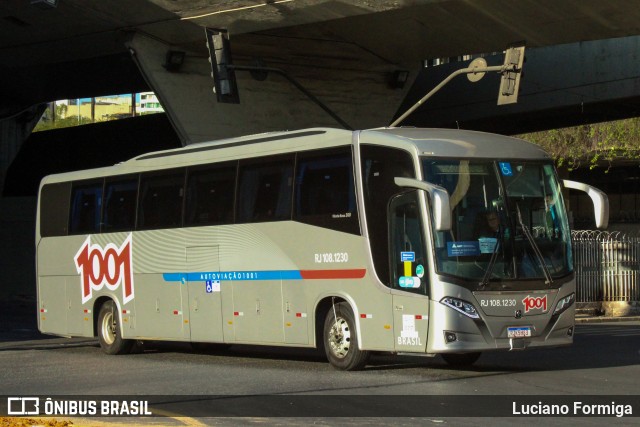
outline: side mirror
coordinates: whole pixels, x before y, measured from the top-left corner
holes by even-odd
[[[451,213],[449,195],[446,189],[431,183],[410,178],[396,177],[394,179],[395,184],[401,187],[405,187],[423,190],[429,193],[432,203],[432,204],[435,231],[446,231],[451,229]]]
[[[608,227],[609,215],[609,203],[607,195],[600,190],[592,186],[583,183],[567,180],[563,180],[563,184],[567,188],[573,189],[585,192],[592,200],[594,207],[595,222],[598,229],[605,229]]]

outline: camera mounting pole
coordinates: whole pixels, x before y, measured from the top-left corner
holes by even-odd
[[[499,72],[502,76],[498,99],[498,105],[502,105],[517,102],[519,85],[524,59],[524,51],[525,47],[522,43],[521,45],[512,47],[506,50],[504,64],[500,66],[487,66],[487,62],[482,58],[477,58],[472,61],[467,68],[457,70],[451,74],[416,103],[403,114],[390,124],[389,127],[396,127],[426,101],[453,79],[459,75],[466,74],[470,82],[476,82],[483,78],[486,72]]]

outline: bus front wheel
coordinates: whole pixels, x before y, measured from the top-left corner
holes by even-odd
[[[342,302],[331,306],[325,320],[323,338],[326,356],[329,362],[337,369],[350,371],[362,369],[365,365],[369,356],[369,352],[358,349],[358,338],[355,323],[355,318],[349,304]]]
[[[104,303],[100,310],[98,318],[98,335],[100,346],[105,353],[112,355],[125,354],[130,352],[134,343],[134,341],[122,339],[121,326],[119,320],[118,311],[115,303],[111,300]]]

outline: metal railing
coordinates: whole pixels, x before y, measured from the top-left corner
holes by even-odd
[[[595,231],[572,231],[574,269],[576,274],[576,302],[623,301],[640,301],[640,237],[627,235],[617,232]]]

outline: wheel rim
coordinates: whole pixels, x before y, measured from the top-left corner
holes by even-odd
[[[112,311],[108,311],[103,318],[101,330],[103,339],[107,345],[111,345],[115,341],[116,335],[116,324],[114,316]]]
[[[329,331],[328,341],[331,352],[338,358],[345,358],[349,352],[351,341],[351,336],[349,324],[344,318],[338,317],[331,327]]]

